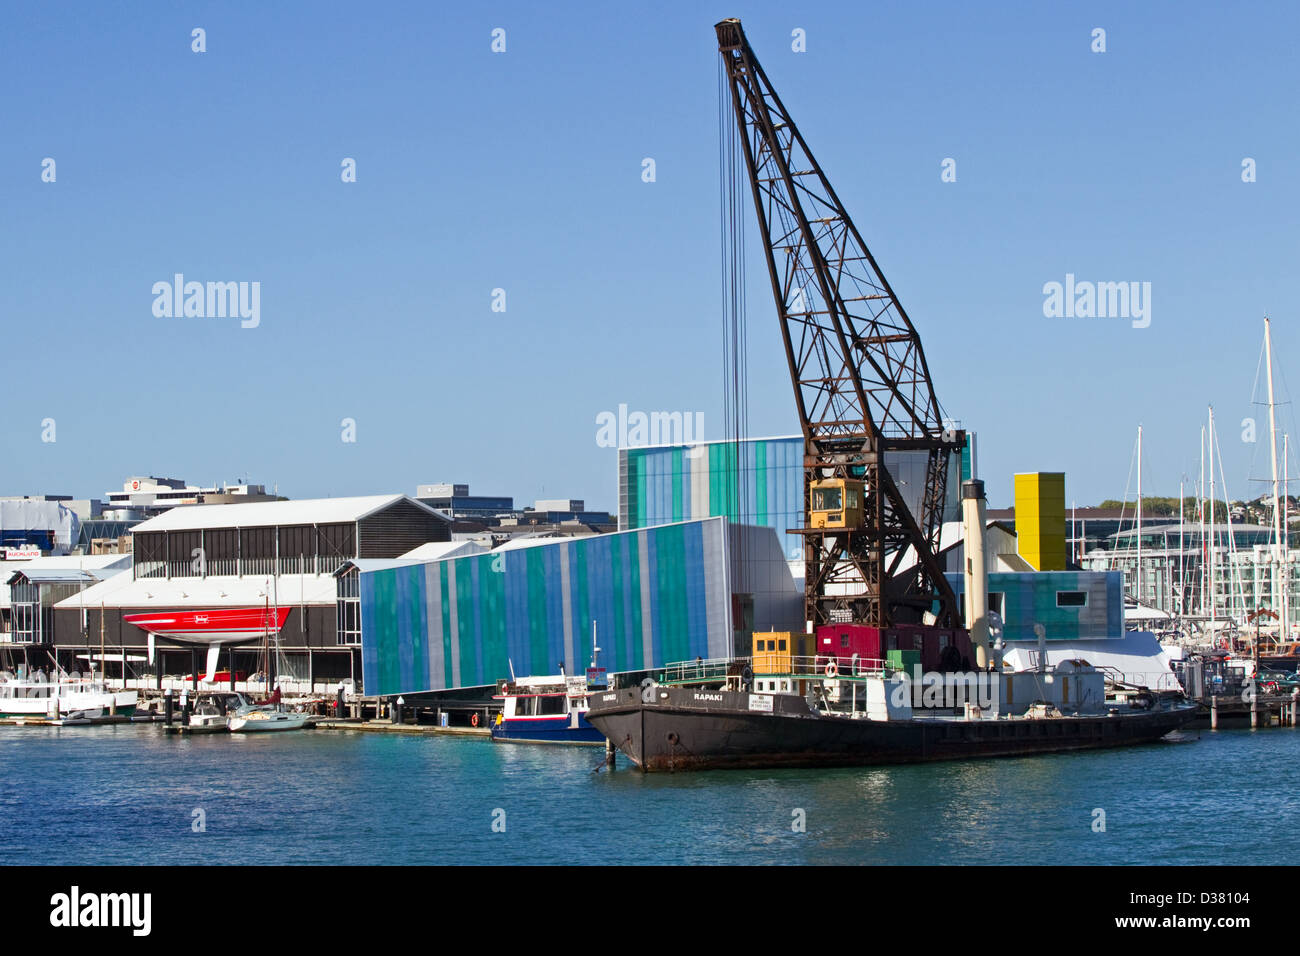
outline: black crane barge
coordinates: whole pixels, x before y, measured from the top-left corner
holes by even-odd
[[[806,635],[755,635],[755,652],[748,659],[678,664],[642,686],[593,695],[587,719],[643,770],[872,764],[1015,755],[1120,746],[1154,741],[1194,719],[1197,708],[1182,701],[1142,696],[1131,705],[1106,702],[1104,676],[1081,660],[1022,672],[1005,672],[990,651],[983,483],[967,480],[961,494],[967,558],[964,616],[937,554],[954,452],[962,450],[967,436],[944,415],[935,394],[919,335],[748,44],[739,20],[727,19],[715,25],[735,127],[723,140],[724,207],[732,212],[722,239],[736,249],[743,229],[735,199],[749,182],[804,440],[805,514],[804,537]],[[900,632],[915,647],[942,649],[945,673],[918,673],[884,659]],[[910,482],[899,481],[890,469],[906,460]]]

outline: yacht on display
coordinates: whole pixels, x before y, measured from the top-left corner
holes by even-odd
[[[123,621],[134,625],[153,635],[178,644],[207,647],[245,643],[271,633],[278,633],[287,620],[291,607],[264,607],[181,609],[123,614]]]

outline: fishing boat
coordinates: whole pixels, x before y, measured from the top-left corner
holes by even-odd
[[[90,719],[111,715],[132,716],[138,704],[138,693],[134,691],[113,692],[101,679],[74,676],[52,677],[39,670],[27,677],[20,677],[4,670],[0,674],[0,718],[40,718],[57,720]]]

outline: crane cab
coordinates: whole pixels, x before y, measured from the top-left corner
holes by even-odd
[[[864,481],[838,478],[815,481],[810,488],[810,509],[809,520],[811,528],[857,528],[863,524]]]

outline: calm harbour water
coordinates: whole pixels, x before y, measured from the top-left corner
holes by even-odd
[[[151,724],[93,728],[0,728],[0,858],[9,863],[68,864],[519,864],[523,863],[860,864],[1146,864],[1293,863],[1289,834],[1300,819],[1300,733],[1293,729],[1190,731],[1183,742],[1085,754],[865,769],[640,775],[620,757],[618,770],[595,772],[602,750],[492,744],[489,740],[319,731],[283,735],[175,737]],[[1106,811],[1106,833],[1092,832],[1094,807]],[[193,832],[194,809],[204,810],[207,832]],[[796,808],[804,810],[807,832],[792,832]],[[493,832],[494,809],[504,809],[505,832]]]

